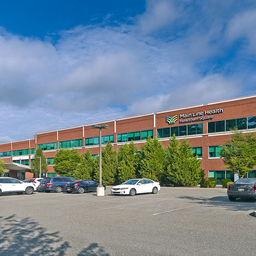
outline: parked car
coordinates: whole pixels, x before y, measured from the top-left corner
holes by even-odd
[[[42,179],[38,188],[39,191],[43,191],[48,192],[53,191],[59,193],[65,190],[65,185],[69,182],[75,181],[76,179],[72,177],[63,177],[59,176],[57,177],[50,177],[44,178]]]
[[[92,180],[77,180],[74,182],[68,182],[66,185],[65,191],[68,193],[77,192],[80,194],[84,193],[85,192],[96,192],[99,184]]]
[[[8,177],[0,177],[0,195],[3,193],[9,193],[13,192],[19,194],[21,194],[25,192],[27,194],[31,194],[34,192],[34,188],[33,184],[29,183],[26,183],[17,179]]]
[[[229,184],[227,191],[227,194],[230,201],[234,201],[238,198],[249,198],[256,199],[256,179],[252,178],[248,178],[250,179],[240,179],[236,181],[232,184]]]
[[[35,187],[35,191],[36,189],[37,191],[40,184],[40,181],[44,178],[32,178],[30,179],[22,181],[28,183],[33,183],[33,186]]]
[[[160,189],[160,184],[150,179],[132,179],[130,180],[129,180],[120,185],[116,186],[115,186],[111,189],[111,193],[113,194],[128,195],[134,196],[135,194],[146,193],[151,193],[156,194]]]

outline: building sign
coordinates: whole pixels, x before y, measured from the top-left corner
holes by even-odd
[[[205,110],[201,112],[196,112],[185,114],[180,114],[179,117],[179,123],[186,123],[202,121],[209,120],[213,119],[215,114],[218,114],[223,113],[223,109],[219,108],[220,109],[210,110]],[[166,118],[166,122],[170,124],[174,124],[178,119],[178,115],[176,115],[172,117],[167,116]]]

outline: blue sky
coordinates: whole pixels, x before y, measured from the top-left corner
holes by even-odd
[[[206,1],[178,0],[131,0],[127,1],[113,0],[21,0],[0,1],[0,105],[1,111],[0,124],[0,143],[32,139],[36,133],[115,119],[124,117],[201,104],[256,94],[256,1],[242,0],[210,0]]]

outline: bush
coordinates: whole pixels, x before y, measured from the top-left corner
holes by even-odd
[[[235,183],[231,181],[232,182],[227,182],[226,185],[227,188],[229,185]]]
[[[228,185],[226,184],[231,182],[234,183],[229,179],[223,179],[222,178],[221,183],[223,187],[223,188],[227,188]]]
[[[217,184],[217,179],[213,178],[205,178],[202,183],[202,187],[209,188],[214,188]]]

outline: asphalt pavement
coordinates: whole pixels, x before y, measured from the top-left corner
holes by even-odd
[[[226,189],[218,188],[213,189],[199,188],[163,188],[156,194],[148,194],[132,196],[116,196],[111,194],[108,186],[105,197],[97,197],[95,193],[73,194],[59,193],[35,193],[31,195],[19,195],[13,194],[0,196],[0,256],[61,255],[81,256],[85,255],[96,256],[109,255],[113,256],[128,255],[148,256],[153,255],[198,255],[203,256],[220,255],[255,255],[256,219],[254,215],[256,201],[246,200],[229,201],[226,195]]]

